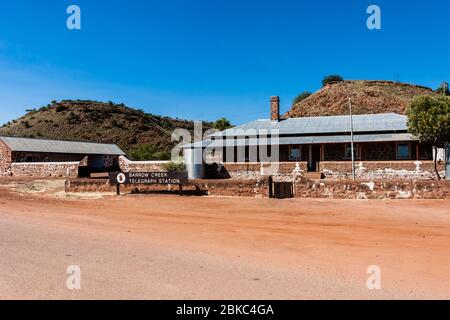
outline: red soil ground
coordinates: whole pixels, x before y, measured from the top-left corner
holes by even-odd
[[[271,199],[202,197],[181,197],[169,195],[131,195],[98,199],[58,199],[44,194],[36,195],[16,194],[3,187],[0,193],[0,299],[80,299],[130,299],[337,299],[450,298],[450,200],[428,201],[399,200],[377,201],[294,199],[280,201]],[[66,288],[66,267],[79,264],[82,272],[82,289],[71,291]],[[366,286],[368,265],[378,265],[381,269],[381,290],[369,290]]]

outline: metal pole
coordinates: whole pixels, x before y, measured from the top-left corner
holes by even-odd
[[[353,180],[356,180],[355,169],[355,162],[354,147],[354,143],[353,128],[353,124],[352,107],[351,98],[349,98],[350,119],[351,129],[351,149],[352,167],[352,176]]]
[[[269,198],[272,198],[273,196],[273,180],[272,176],[269,176],[269,182],[268,180],[269,188]]]
[[[450,143],[448,144],[447,145],[445,151],[445,165],[446,165],[445,169],[446,179],[449,180],[450,180]]]

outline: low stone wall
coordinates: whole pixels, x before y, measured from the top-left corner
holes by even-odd
[[[165,171],[163,167],[163,166],[169,162],[170,161],[132,161],[123,156],[119,156],[119,165],[120,169],[124,172],[156,172]]]
[[[355,171],[357,179],[373,179],[377,180],[382,179],[411,179],[415,180],[419,179],[424,180],[435,179],[437,178],[435,173],[433,161],[355,161]],[[332,162],[328,161],[324,161],[319,163],[319,170],[323,173],[326,178],[333,179],[340,179],[351,178],[352,174],[352,166],[351,161],[336,161]],[[445,174],[444,165],[439,163],[438,168],[442,178]]]
[[[375,181],[328,180],[310,180],[298,177],[294,187],[295,197],[300,198],[356,199],[450,199],[450,181],[446,180],[439,181],[427,180]],[[253,197],[268,197],[268,178],[253,180],[246,179],[242,180],[235,179],[221,180],[190,180],[188,185],[183,187],[184,193],[194,195],[234,196]],[[67,179],[66,184],[66,192],[115,192],[115,186],[110,184],[107,179]],[[178,193],[178,186],[156,185],[130,185],[121,187],[121,193],[144,193],[149,192]]]
[[[362,181],[340,180],[310,180],[295,184],[295,191],[296,197],[315,198],[348,199],[450,199],[450,181],[446,180],[437,181],[429,180],[411,180],[389,181]]]
[[[268,179],[258,180],[205,180],[199,179],[197,180],[189,180],[189,184],[183,187],[183,193],[187,195],[203,195],[226,196],[262,197],[268,197]],[[111,185],[107,179],[68,179],[66,182],[66,192],[116,192],[116,185]],[[179,189],[178,185],[121,185],[121,193],[150,193],[154,192],[167,193],[178,193]]]
[[[11,168],[12,176],[19,177],[77,177],[78,175],[79,162],[38,162],[34,163],[12,163]]]
[[[273,176],[275,180],[291,179],[307,171],[307,162],[278,162],[276,163],[226,163],[222,165],[224,172],[228,173],[228,178],[243,179],[259,179],[270,176]]]
[[[256,197],[269,197],[269,190],[268,179],[249,180],[245,179],[246,180],[233,180],[230,184],[230,181],[222,180],[194,180],[190,181],[192,187],[201,190],[205,190],[208,195],[225,196],[233,196]]]

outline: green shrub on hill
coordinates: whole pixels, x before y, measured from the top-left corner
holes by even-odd
[[[164,160],[169,160],[170,158],[170,153],[167,151],[161,151],[155,146],[151,144],[141,144],[134,150],[129,153],[130,156],[133,160],[138,161]]]

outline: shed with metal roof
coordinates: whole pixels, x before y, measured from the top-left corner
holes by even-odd
[[[38,139],[14,137],[0,137],[0,140],[4,142],[9,149],[14,152],[28,152],[49,153],[72,154],[97,155],[126,155],[116,144],[107,144],[84,142]]]

